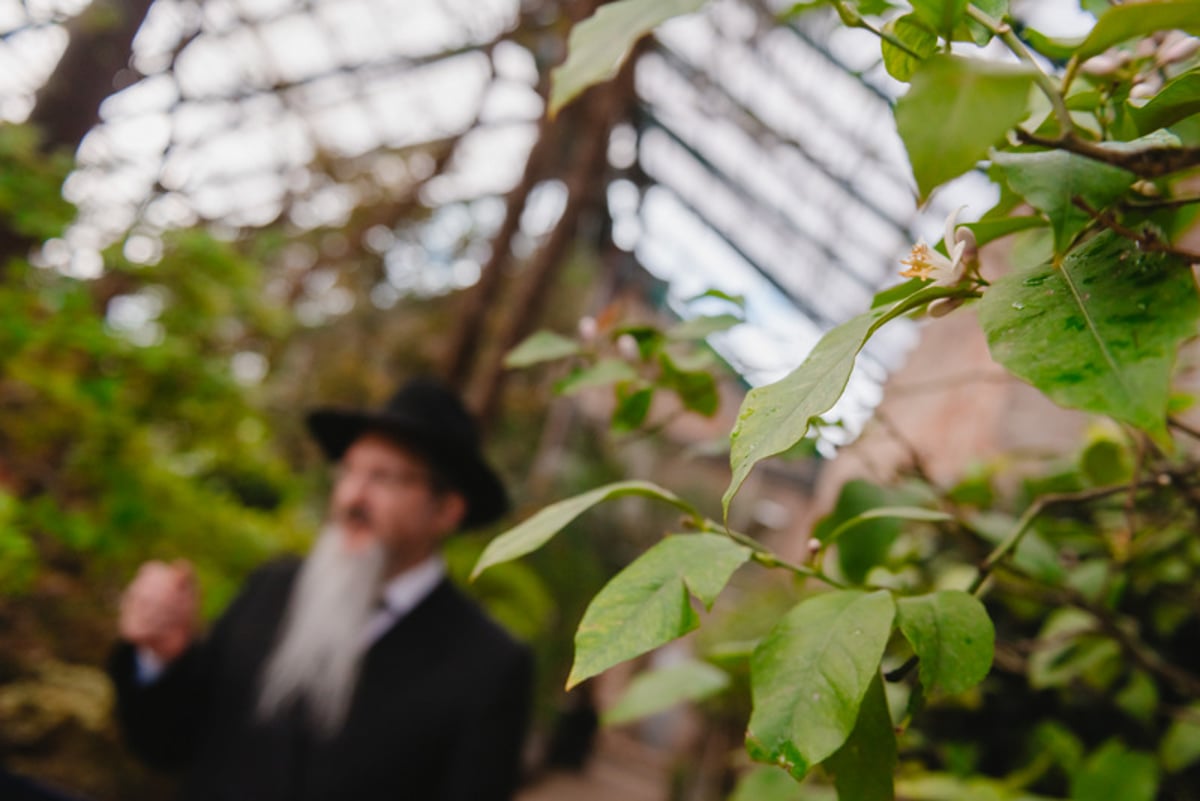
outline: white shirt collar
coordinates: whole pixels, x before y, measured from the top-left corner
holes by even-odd
[[[368,647],[377,640],[401,618],[408,614],[434,590],[446,575],[446,565],[440,554],[435,554],[417,565],[401,573],[384,585],[381,607],[371,617],[363,634],[363,646]]]
[[[419,564],[404,571],[389,581],[384,587],[382,595],[384,604],[394,619],[404,616],[428,596],[446,575],[446,564],[441,554],[434,554]]]

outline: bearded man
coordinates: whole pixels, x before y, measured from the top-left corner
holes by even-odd
[[[184,771],[183,798],[208,801],[369,801],[373,799],[428,801],[505,801],[515,790],[529,706],[531,663],[530,654],[447,581],[439,546],[451,532],[492,522],[507,510],[507,495],[498,477],[482,456],[476,425],[456,396],[431,381],[407,383],[380,412],[324,408],[307,416],[309,430],[337,467],[326,528],[306,560],[275,562],[256,572],[203,641],[194,635],[198,593],[187,565],[144,564],[123,597],[119,626],[122,639],[109,664],[118,693],[117,714],[130,746],[152,764]]]

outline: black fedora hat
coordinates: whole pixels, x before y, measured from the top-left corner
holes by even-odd
[[[509,508],[508,495],[500,478],[484,458],[476,422],[455,393],[433,379],[417,378],[406,382],[381,409],[367,410],[332,407],[314,409],[308,415],[306,421],[310,432],[329,458],[337,461],[359,436],[368,432],[380,433],[411,449],[427,461],[451,487],[464,495],[468,508],[463,523],[464,528],[480,527],[501,517]]]

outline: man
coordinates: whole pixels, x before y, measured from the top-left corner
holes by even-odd
[[[118,716],[131,746],[151,763],[185,770],[184,798],[209,801],[340,800],[501,801],[513,795],[528,712],[531,672],[529,655],[446,580],[439,544],[454,530],[491,523],[507,510],[506,490],[482,456],[474,422],[455,396],[431,381],[413,381],[401,389],[381,412],[320,409],[306,419],[311,433],[338,468],[330,500],[329,523],[306,561],[272,563],[254,575],[202,643],[194,637],[197,596],[187,565],[144,564],[121,601],[121,639],[109,666],[118,690]]]

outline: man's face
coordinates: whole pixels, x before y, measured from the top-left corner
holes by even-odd
[[[437,491],[433,486],[429,467],[423,460],[386,437],[375,433],[366,433],[353,442],[343,455],[332,491],[330,512],[334,522],[340,527],[345,547],[353,552],[373,541],[379,542],[388,554],[389,572],[393,574],[416,564],[435,552],[443,539],[457,528],[466,510],[464,496],[454,491]]]

